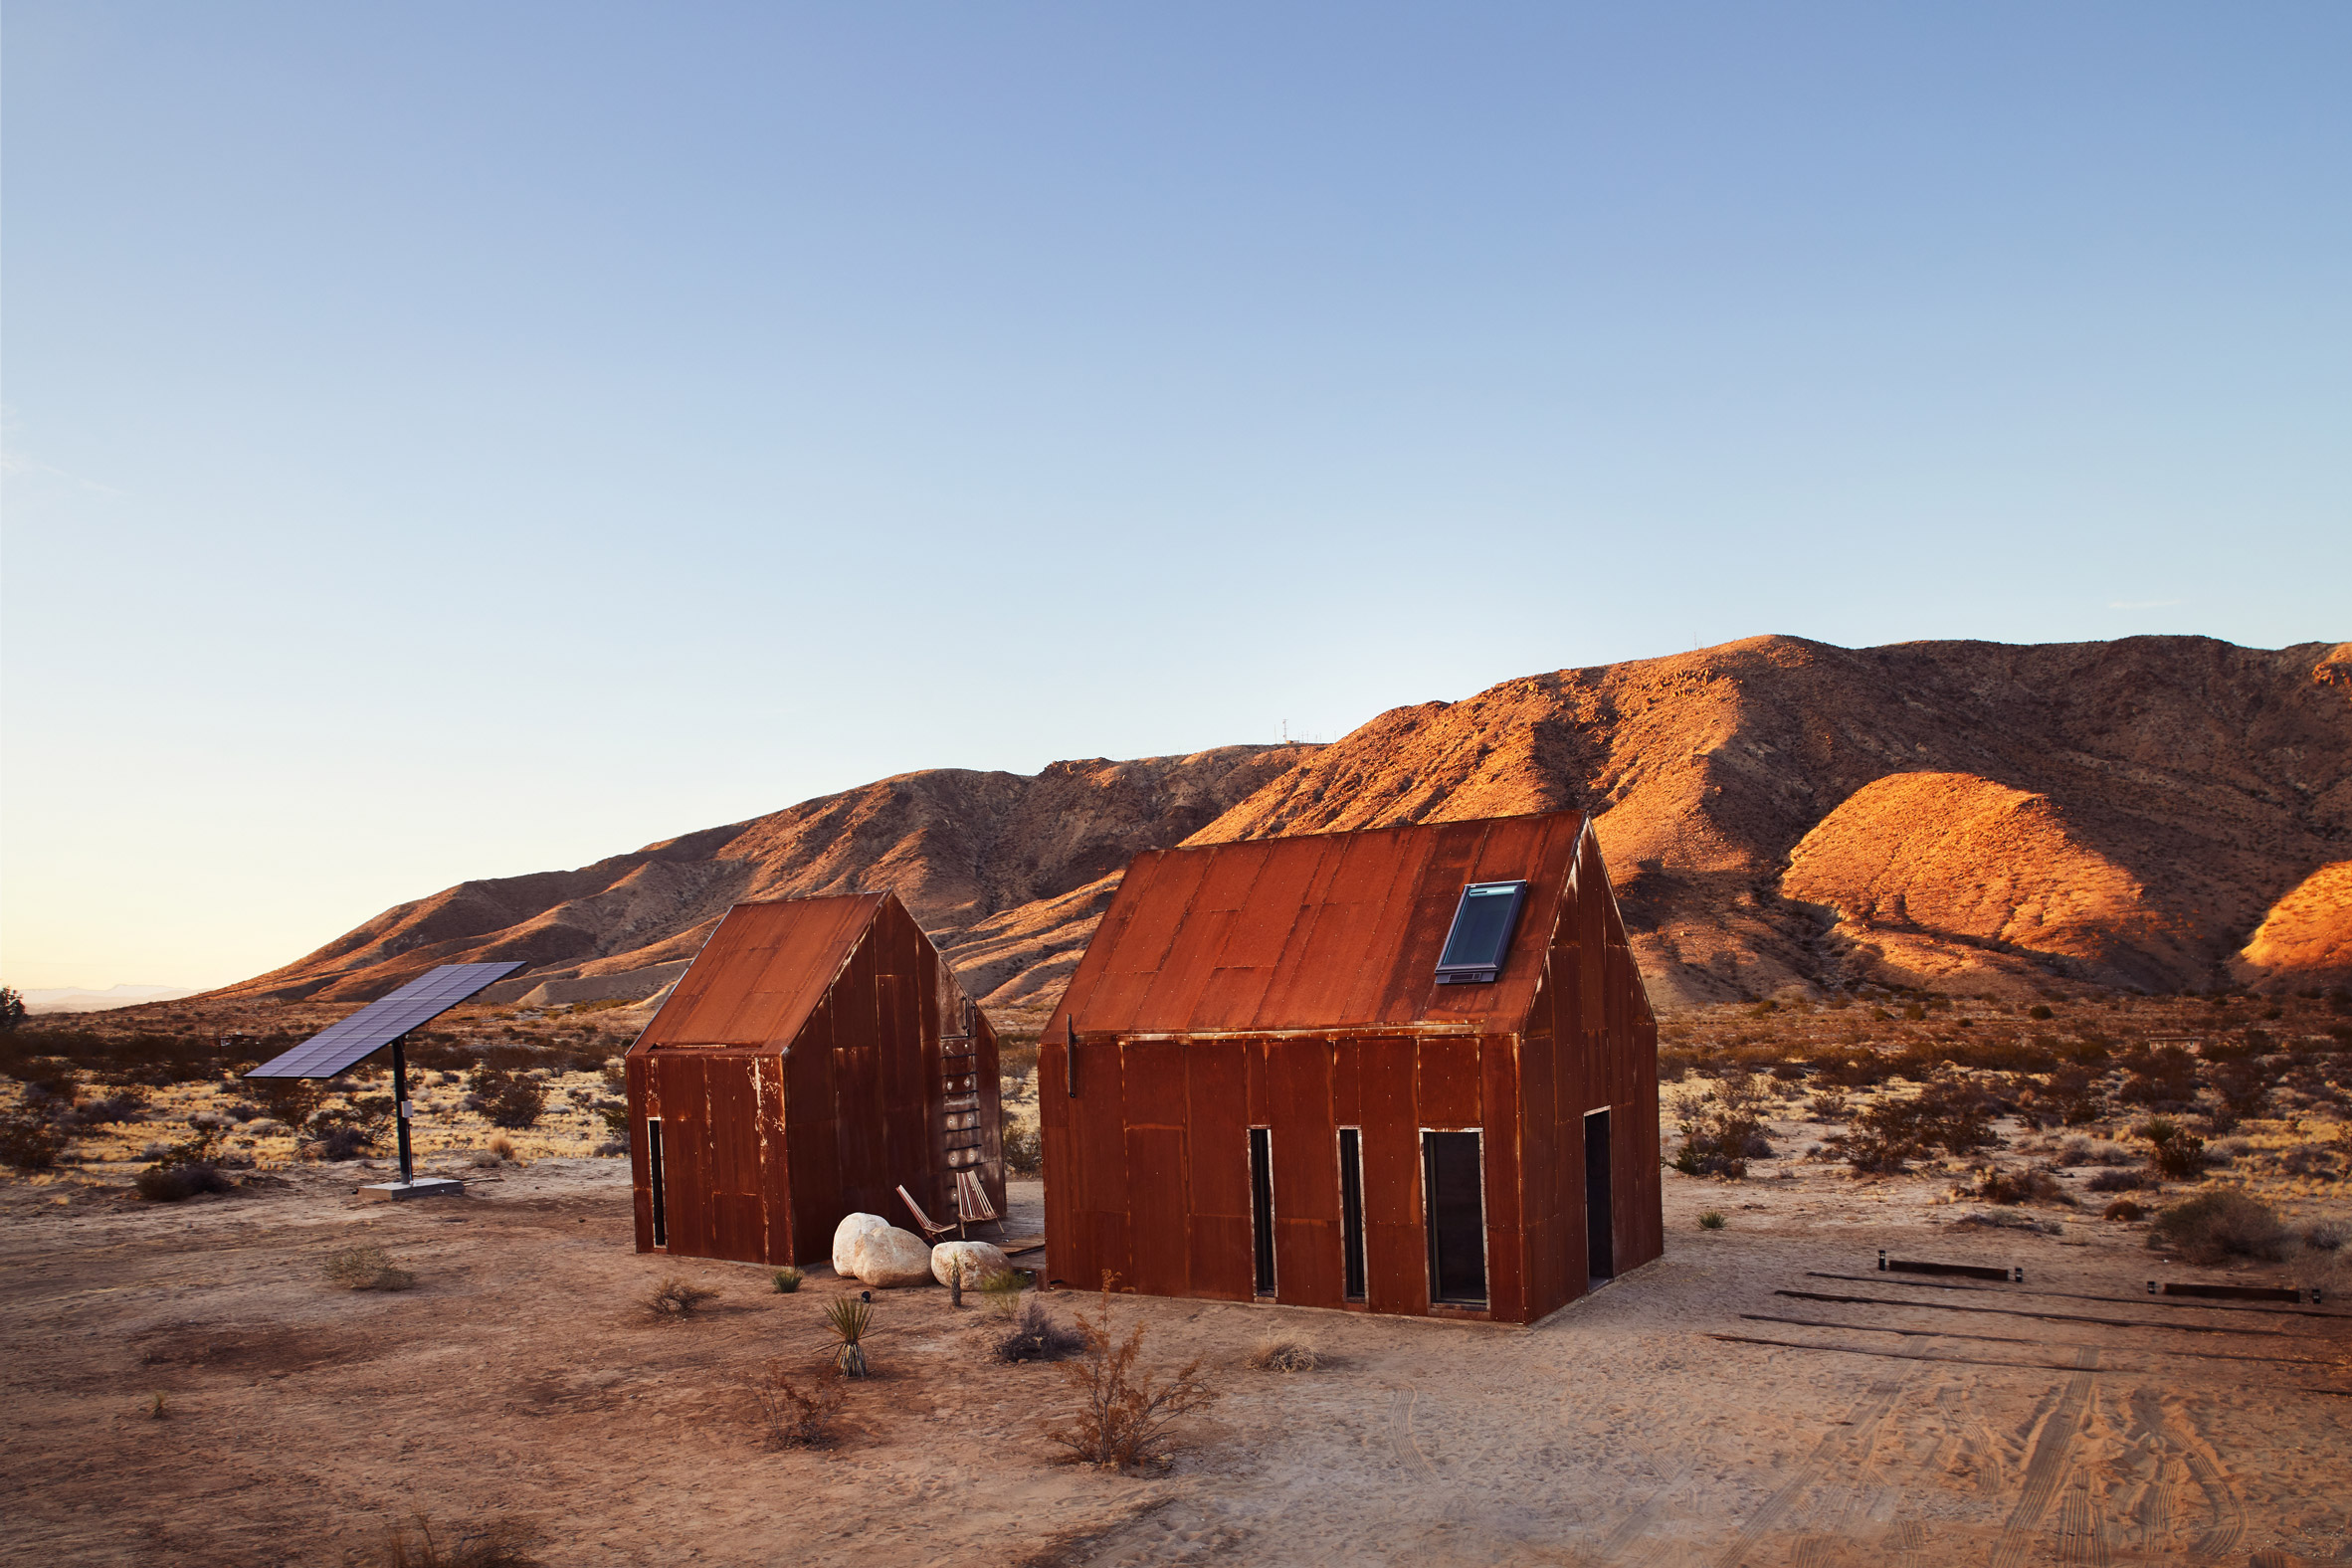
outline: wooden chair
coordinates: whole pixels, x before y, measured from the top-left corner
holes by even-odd
[[[960,1224],[944,1224],[934,1223],[904,1186],[900,1185],[896,1189],[898,1195],[915,1220],[927,1240],[933,1243],[950,1232],[961,1232]]]
[[[990,1204],[983,1185],[976,1172],[966,1169],[955,1171],[955,1182],[959,1227],[992,1223],[998,1225],[1001,1241],[1006,1235],[1005,1223]]]

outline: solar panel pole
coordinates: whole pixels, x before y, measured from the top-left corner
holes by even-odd
[[[391,1057],[394,1082],[396,1133],[401,1182],[406,1186],[414,1183],[410,1135],[410,1106],[405,1066],[404,1035],[391,1041]]]

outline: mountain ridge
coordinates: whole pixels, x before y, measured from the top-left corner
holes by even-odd
[[[1592,811],[1647,979],[1666,1006],[1861,981],[2026,994],[2064,984],[2156,990],[2346,983],[2347,913],[2330,868],[2352,859],[2352,643],[2255,650],[2196,637],[2079,644],[1909,643],[1858,649],[1769,635],[1678,655],[1521,677],[1460,700],[1394,707],[1327,745],[1229,746],[1179,757],[1057,762],[1033,776],[943,769],[907,773],[567,871],[468,883],[395,907],[293,964],[215,994],[361,1000],[436,962],[514,956],[531,966],[493,996],[552,1002],[648,994],[683,970],[714,918],[739,899],[891,886],[994,1009],[1021,1014],[1057,995],[1133,853],[1177,844],[1563,809]]]

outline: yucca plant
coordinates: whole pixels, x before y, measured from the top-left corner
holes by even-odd
[[[826,1308],[825,1319],[840,1341],[834,1352],[834,1362],[841,1375],[863,1379],[869,1373],[861,1341],[870,1328],[871,1304],[863,1299],[844,1296],[832,1301]]]
[[[803,1272],[797,1268],[788,1267],[774,1271],[772,1278],[775,1291],[779,1293],[790,1293],[799,1291],[804,1279]]]

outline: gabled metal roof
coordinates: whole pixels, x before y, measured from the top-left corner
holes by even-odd
[[[1530,1009],[1584,820],[1579,813],[1557,813],[1297,837],[1251,840],[1147,853],[1134,860],[1045,1034],[1059,1041],[1073,1017],[1080,1035],[1247,1033],[1419,1026],[1491,1034],[1518,1031]],[[1439,986],[1435,980],[1439,953],[1467,882],[1523,879],[1531,886],[1496,984]]]
[[[723,917],[640,1040],[644,1046],[786,1046],[798,1034],[891,893],[885,891],[738,903]]]

